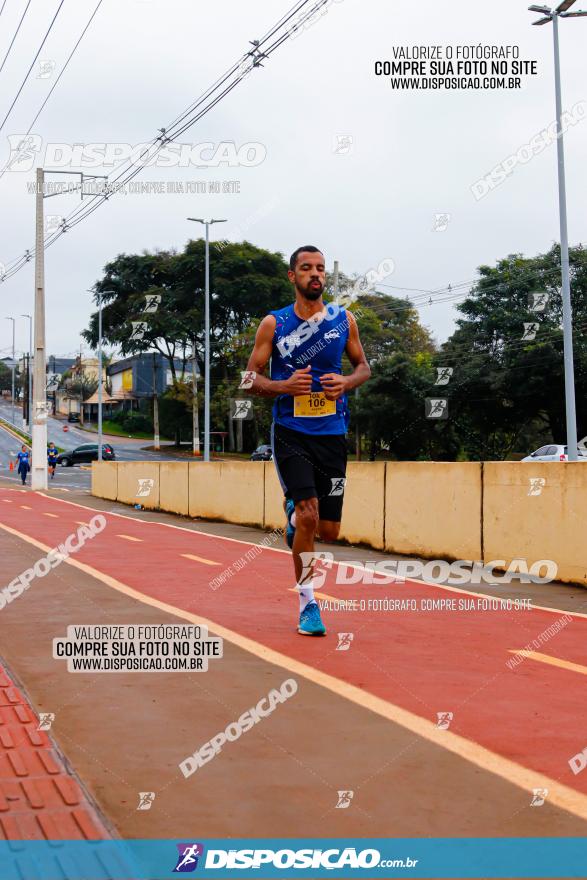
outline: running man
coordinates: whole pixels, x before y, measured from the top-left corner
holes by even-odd
[[[23,487],[26,483],[26,478],[30,468],[30,462],[31,456],[29,451],[25,445],[22,445],[21,449],[16,456],[18,464],[17,469],[22,481]]]
[[[47,451],[48,470],[51,475],[51,479],[54,478],[57,461],[58,451],[54,443],[51,441],[48,446]]]
[[[343,505],[347,457],[346,436],[349,418],[347,392],[365,382],[370,377],[370,368],[364,354],[354,316],[335,303],[324,304],[325,266],[324,256],[318,248],[308,245],[299,248],[290,256],[288,277],[295,289],[295,302],[268,315],[260,322],[247,370],[254,374],[251,392],[276,397],[273,409],[272,444],[275,465],[285,495],[286,539],[292,551],[300,608],[298,631],[301,635],[320,636],[327,634],[313,592],[313,567],[304,565],[300,554],[314,552],[314,540],[333,541],[338,537]],[[342,353],[347,355],[354,369],[350,375],[342,376]],[[263,375],[270,360],[270,378]]]

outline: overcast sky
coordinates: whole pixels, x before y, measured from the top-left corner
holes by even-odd
[[[182,247],[198,231],[187,215],[229,219],[212,233],[289,254],[299,244],[314,243],[323,249],[329,269],[336,258],[346,273],[362,273],[391,258],[396,266],[387,290],[403,296],[475,279],[477,267],[518,251],[530,256],[548,249],[558,236],[555,142],[529,161],[518,164],[505,182],[477,201],[470,186],[547,126],[554,118],[552,26],[530,27],[535,18],[523,0],[495,0],[490,4],[458,0],[442,5],[435,0],[401,3],[390,0],[337,0],[317,22],[287,43],[179,140],[183,143],[256,143],[264,161],[253,167],[147,168],[138,181],[240,181],[240,194],[118,194],[46,252],[47,352],[63,355],[76,353],[90,312],[90,288],[101,276],[102,267],[119,254]],[[106,0],[32,132],[46,143],[143,143],[175,117],[292,7],[292,0],[218,0],[214,4],[183,0]],[[374,75],[375,60],[393,60],[394,46],[475,44],[519,45],[521,59],[537,61],[538,75],[523,77],[521,90],[393,90],[388,77]],[[98,0],[66,0],[39,59],[56,63],[49,76],[40,76],[38,62],[0,136],[0,161],[3,166],[10,154],[8,137],[25,133]],[[7,264],[34,245],[34,197],[26,192],[35,172],[11,171],[0,180],[0,262]],[[33,0],[0,79],[0,120],[4,118],[60,0]],[[570,242],[586,240],[587,120],[571,125],[565,138]],[[587,18],[560,21],[564,109],[587,99]],[[18,315],[33,308],[34,267],[30,264],[0,286],[4,315]],[[447,338],[457,316],[453,304],[421,306],[420,317],[439,342]],[[8,0],[0,22],[0,63],[27,2]],[[80,203],[78,195],[45,199],[46,214],[66,215]],[[11,323],[0,321],[0,349],[3,357],[11,347]],[[28,347],[28,322],[18,319],[17,351]],[[451,214],[445,229],[435,229],[437,214]]]

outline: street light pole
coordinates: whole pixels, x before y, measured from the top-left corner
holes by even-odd
[[[99,297],[98,328],[98,462],[102,462],[102,387],[103,383],[102,370],[102,295],[100,292]]]
[[[12,424],[15,425],[15,400],[14,402],[15,394],[15,318],[11,317],[7,317],[6,319],[12,321],[13,326],[12,331],[12,367],[11,372],[12,376],[11,389],[11,395],[12,405],[11,409],[12,415]]]
[[[205,371],[204,394],[205,398],[204,407],[204,454],[203,459],[206,463],[210,461],[210,305],[209,301],[210,297],[209,280],[209,226],[214,223],[227,222],[223,219],[213,219],[207,220],[189,217],[188,220],[200,223],[204,225],[206,230],[205,237]]]
[[[548,7],[535,5],[529,7],[529,11],[542,12],[546,16],[532,24],[541,26],[552,21],[553,27],[556,119],[557,127],[557,156],[560,236],[561,242],[561,269],[562,287],[564,363],[567,452],[569,461],[578,461],[573,349],[572,313],[570,284],[565,172],[562,121],[562,107],[558,21],[559,17],[580,17],[587,16],[587,12],[579,12],[571,13],[567,11],[576,0],[564,0],[553,10]]]
[[[29,348],[28,377],[28,430],[32,437],[32,433],[32,369],[33,347],[33,341],[32,337],[33,329],[33,320],[31,315],[27,314],[20,315],[29,319]]]
[[[35,490],[47,490],[47,421],[45,341],[44,257],[44,169],[36,168],[36,219],[35,264],[34,350],[34,366],[32,428],[32,455],[31,488]]]

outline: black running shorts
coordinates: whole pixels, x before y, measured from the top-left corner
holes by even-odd
[[[313,435],[292,430],[281,425],[273,424],[273,453],[275,466],[286,498],[291,499],[295,502],[315,497],[319,500],[319,519],[337,522],[341,520],[346,478],[347,448],[345,435]]]

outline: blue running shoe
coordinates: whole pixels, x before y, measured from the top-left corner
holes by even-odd
[[[295,533],[295,527],[291,525],[291,517],[295,510],[295,502],[291,499],[287,499],[284,507],[287,519],[286,534],[286,542],[290,549],[292,550]]]
[[[322,636],[326,635],[326,629],[321,619],[319,607],[315,601],[311,601],[300,614],[298,633],[303,635],[314,636]]]

